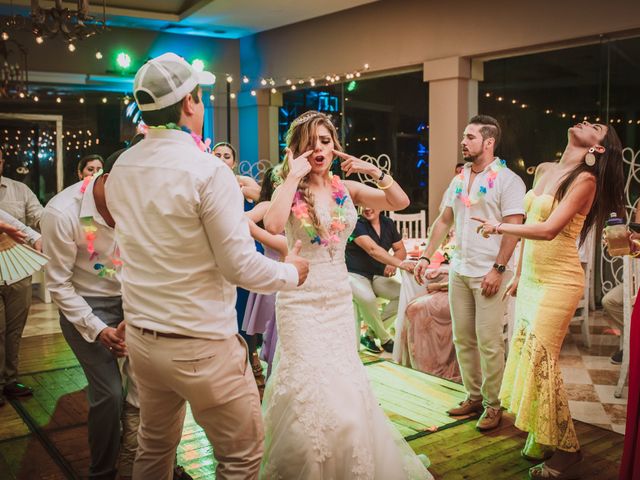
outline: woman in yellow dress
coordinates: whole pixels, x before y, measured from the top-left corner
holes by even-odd
[[[568,129],[568,144],[558,164],[546,164],[532,190],[525,196],[526,223],[522,225],[496,223],[477,218],[482,224],[478,229],[482,235],[500,234],[522,237],[521,256],[517,273],[505,294],[516,295],[516,324],[503,379],[500,396],[503,407],[515,414],[515,426],[529,433],[522,455],[531,460],[548,460],[528,470],[531,479],[561,479],[578,478],[582,455],[572,420],[558,362],[561,346],[571,319],[584,292],[584,272],[581,266],[576,245],[576,238],[585,239],[592,227],[602,228],[609,212],[624,213],[624,176],[620,141],[612,126],[583,122]]]

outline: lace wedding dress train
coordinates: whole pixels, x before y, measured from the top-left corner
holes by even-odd
[[[276,307],[277,328],[279,336],[274,371],[267,385],[265,395],[265,451],[260,478],[271,480],[378,480],[433,479],[425,465],[429,461],[423,456],[417,456],[386,417],[371,389],[367,375],[357,353],[351,290],[344,258],[345,244],[356,222],[356,213],[351,199],[347,197],[344,207],[346,227],[340,234],[340,242],[328,247],[312,244],[297,218],[291,216],[285,229],[290,247],[300,238],[304,243],[300,254],[311,262],[307,281],[297,290],[278,293]],[[327,228],[331,221],[331,210],[317,207],[318,218]]]

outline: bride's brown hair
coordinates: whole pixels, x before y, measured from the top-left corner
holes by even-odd
[[[290,126],[286,136],[286,145],[291,151],[294,159],[306,151],[314,149],[317,141],[317,130],[319,126],[324,126],[329,131],[333,141],[335,150],[344,151],[339,141],[337,132],[335,127],[327,115],[316,111],[308,111],[295,119]],[[322,227],[316,214],[314,196],[310,191],[308,174],[299,183],[298,188],[304,201],[308,206],[309,218],[318,235],[322,236],[326,233]],[[285,155],[282,171],[282,180],[286,179],[290,169],[287,157]]]

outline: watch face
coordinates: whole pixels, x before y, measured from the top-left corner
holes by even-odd
[[[499,273],[503,273],[506,269],[506,267],[505,265],[501,265],[495,264],[494,267]]]

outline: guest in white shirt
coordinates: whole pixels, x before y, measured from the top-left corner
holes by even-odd
[[[12,283],[0,282],[0,339],[0,404],[4,403],[4,396],[11,398],[32,395],[32,389],[18,381],[18,361],[20,341],[27,320],[32,298],[32,277],[30,276],[17,282]],[[0,150],[0,208],[18,221],[34,229],[38,229],[43,208],[34,193],[23,183],[9,179],[3,176],[5,162],[2,150]]]
[[[413,273],[420,284],[432,256],[453,226],[456,242],[449,278],[449,293],[453,330],[453,338],[467,398],[458,406],[447,411],[451,415],[465,415],[483,412],[476,426],[481,430],[489,430],[498,426],[502,415],[498,398],[505,362],[504,344],[502,336],[506,304],[502,301],[502,296],[512,275],[512,254],[517,241],[516,237],[481,236],[476,233],[476,223],[470,220],[472,216],[495,219],[503,223],[523,223],[525,186],[518,175],[507,168],[505,161],[493,156],[501,135],[499,123],[490,116],[480,115],[471,119],[465,130],[461,144],[463,156],[466,162],[460,174],[453,178],[448,190],[445,207],[433,224],[428,243]]]
[[[235,285],[263,293],[294,288],[306,278],[309,264],[293,253],[284,264],[270,260],[257,252],[243,210],[242,195],[232,172],[223,162],[205,152],[199,135],[202,130],[204,113],[200,84],[212,84],[215,78],[210,72],[197,72],[183,59],[170,52],[147,62],[138,72],[134,82],[134,95],[149,129],[146,138],[128,150],[116,161],[106,187],[108,207],[116,221],[116,232],[123,262],[123,296],[127,330],[127,345],[138,385],[141,421],[138,437],[139,448],[133,471],[133,479],[170,479],[174,454],[181,437],[186,401],[190,403],[194,417],[207,433],[218,461],[216,479],[257,479],[263,448],[263,429],[258,391],[249,365],[246,345],[238,334],[235,307]]]
[[[81,364],[88,382],[88,400],[89,404],[88,431],[91,459],[89,479],[115,479],[120,439],[120,419],[123,402],[122,382],[117,357],[126,354],[125,344],[116,329],[124,327],[119,276],[121,267],[111,218],[108,213],[104,199],[104,176],[90,177],[67,188],[52,198],[46,207],[42,219],[44,251],[51,259],[46,270],[47,287],[60,312],[60,324],[63,335]]]

